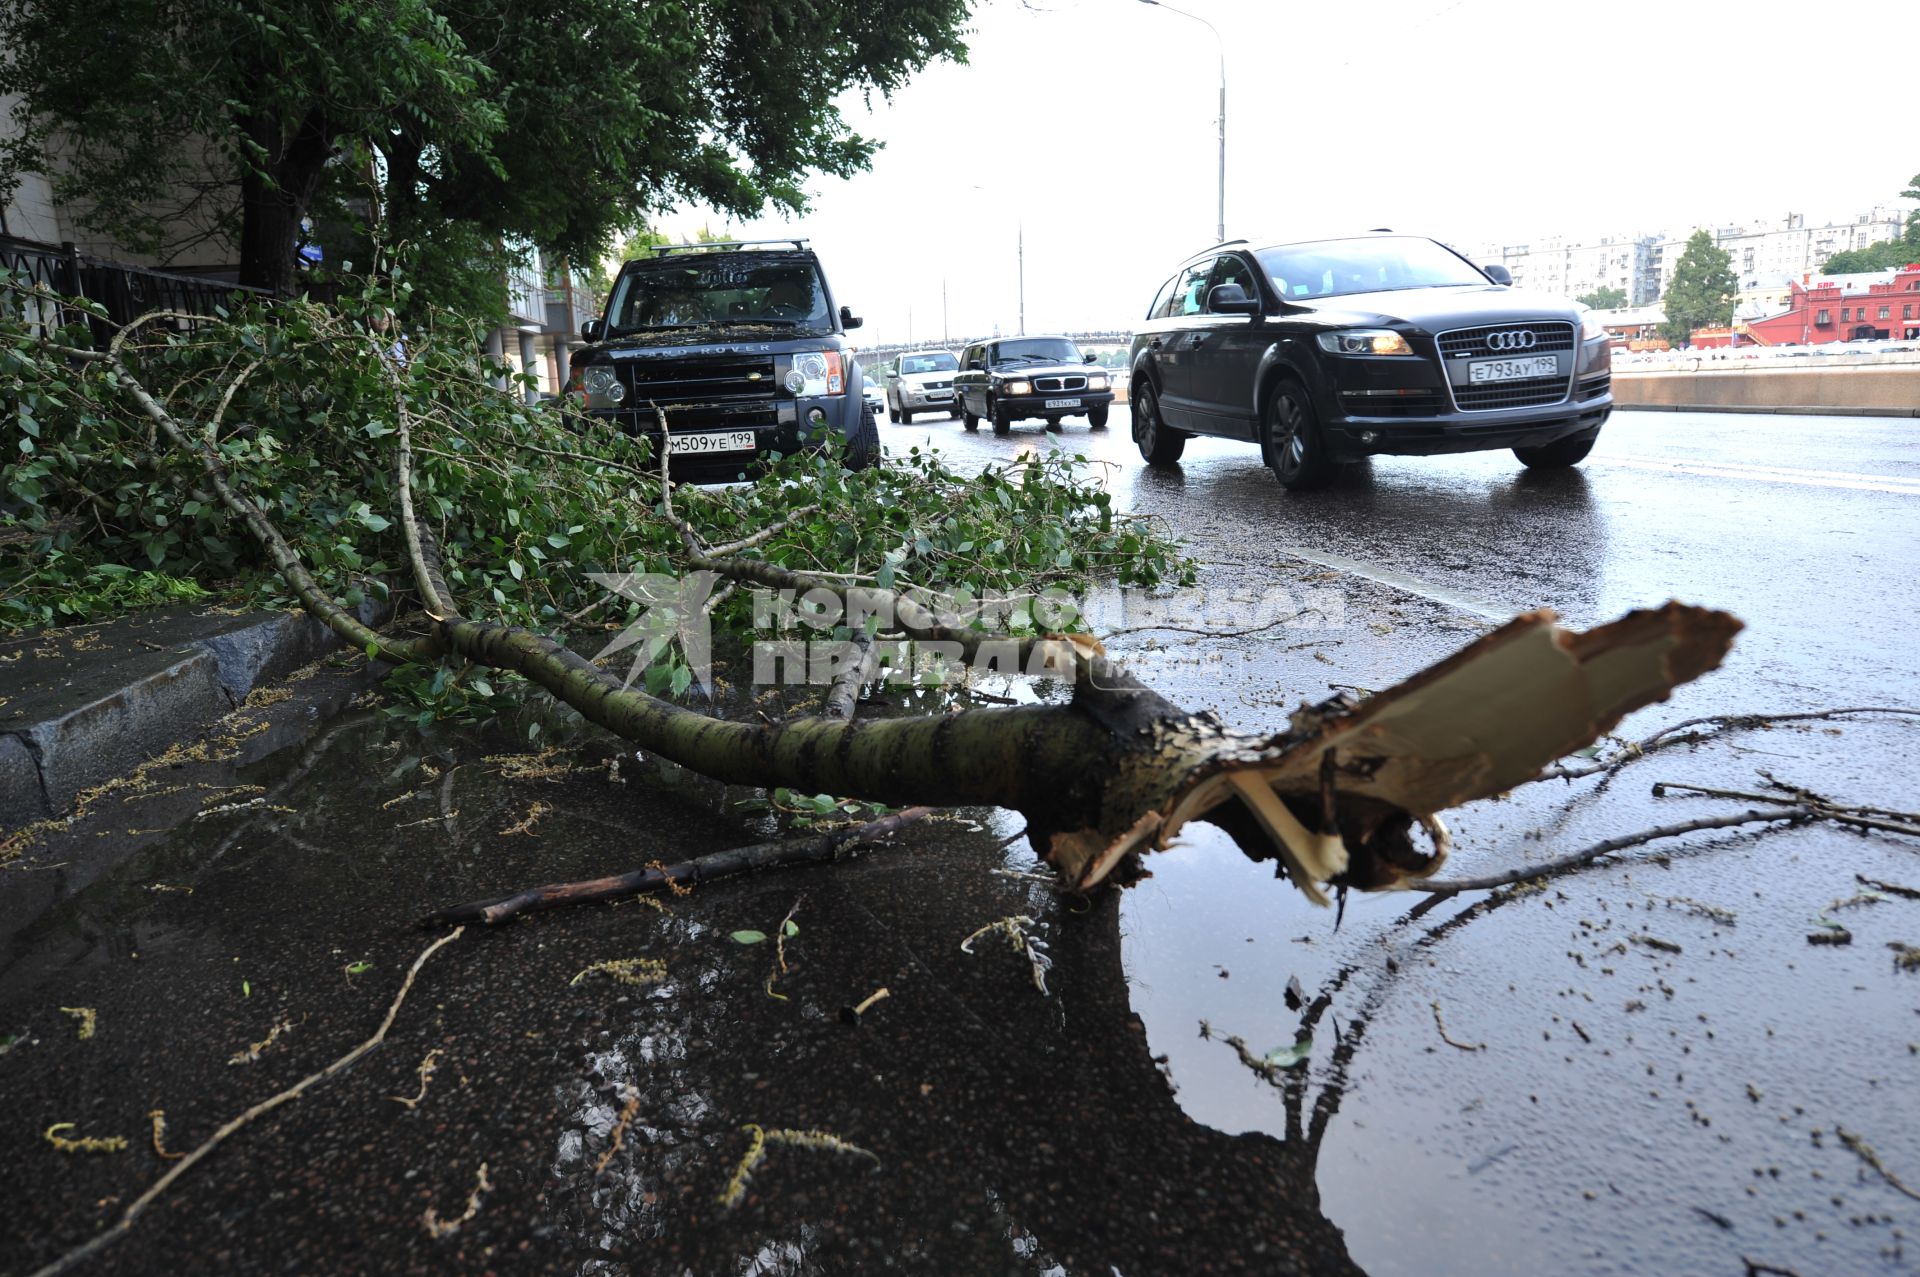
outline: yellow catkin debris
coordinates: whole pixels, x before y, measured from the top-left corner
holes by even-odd
[[[425,1098],[431,1078],[436,1069],[438,1057],[444,1054],[443,1050],[436,1048],[430,1050],[417,1067],[416,1073],[420,1081],[418,1093],[413,1097],[392,1096],[386,1097],[410,1109],[416,1108]]]
[[[531,805],[526,814],[520,821],[499,831],[500,837],[522,835],[535,836],[534,828],[543,816],[552,810],[548,803],[537,801]]]
[[[743,1200],[752,1173],[765,1158],[767,1145],[776,1144],[834,1152],[866,1158],[878,1169],[881,1164],[879,1157],[871,1151],[846,1141],[831,1133],[817,1130],[766,1129],[750,1122],[741,1128],[751,1136],[748,1151],[739,1164],[719,1200],[720,1204],[731,1209]]]
[[[61,1130],[75,1130],[76,1123],[66,1122],[52,1125],[44,1132],[44,1138],[58,1150],[68,1153],[120,1152],[127,1148],[129,1142],[123,1137],[89,1137],[71,1138],[60,1135]]]
[[[479,1210],[484,1194],[492,1188],[488,1176],[488,1165],[484,1162],[479,1165],[475,1186],[469,1196],[464,1212],[456,1218],[448,1221],[441,1221],[432,1207],[428,1207],[422,1217],[422,1223],[429,1235],[439,1240],[458,1232],[462,1225],[472,1219]]]
[[[164,1160],[178,1160],[186,1156],[184,1153],[172,1152],[165,1149],[164,1142],[166,1127],[164,1110],[156,1109],[149,1112],[152,1128],[152,1145],[156,1154]]]
[[[635,986],[651,985],[663,981],[667,975],[666,963],[662,960],[640,957],[600,961],[591,965],[578,973],[569,983],[576,984],[590,974],[603,973],[620,983]]]
[[[266,1038],[237,1053],[228,1060],[230,1066],[253,1063],[284,1033],[294,1027],[289,1019],[283,1019],[272,1027]]]
[[[97,1026],[97,1015],[94,1007],[59,1007],[61,1012],[78,1020],[78,1038],[83,1041],[91,1039],[95,1034]]]

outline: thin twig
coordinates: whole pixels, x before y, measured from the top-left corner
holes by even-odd
[[[312,1087],[351,1066],[383,1042],[423,965],[438,951],[465,932],[462,926],[427,946],[414,961],[380,1025],[370,1038],[322,1069],[233,1118],[182,1159],[132,1203],[115,1225],[36,1271],[31,1277],[54,1277],[107,1246],[130,1230],[143,1211],[184,1173],[253,1120],[294,1099]]]
[[[1705,818],[1663,826],[1603,841],[1564,856],[1501,873],[1471,878],[1407,881],[1390,889],[1414,891],[1436,896],[1446,896],[1468,891],[1487,890],[1539,878],[1550,877],[1582,867],[1598,858],[1653,841],[1700,830],[1725,828],[1764,823],[1803,824],[1815,818],[1812,814],[1802,811],[1749,811],[1731,815]]]
[[[1816,711],[1757,714],[1726,714],[1691,718],[1662,729],[1638,741],[1627,744],[1613,758],[1586,765],[1557,765],[1544,770],[1532,780],[1575,779],[1612,772],[1649,753],[1678,744],[1695,743],[1720,732],[1755,729],[1782,722],[1820,720],[1855,714],[1870,713],[1920,717],[1920,710],[1901,707],[1850,707]],[[1687,729],[1712,724],[1713,732],[1692,732]]]
[[[1140,625],[1111,631],[1099,636],[1103,643],[1122,636],[1145,632],[1167,632],[1191,634],[1205,637],[1222,639],[1242,637],[1260,633],[1309,615],[1324,616],[1319,609],[1305,609],[1258,626],[1236,630],[1220,630],[1205,628],[1170,625]]]

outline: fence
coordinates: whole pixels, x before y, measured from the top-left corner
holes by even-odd
[[[151,311],[164,309],[207,316],[228,305],[236,293],[269,297],[267,291],[210,278],[178,274],[123,264],[79,253],[72,244],[57,245],[0,237],[0,269],[62,296],[83,298],[104,307],[108,320],[86,315],[97,343],[105,341],[113,328]],[[14,296],[4,303],[44,336],[83,317],[80,311],[41,300]]]

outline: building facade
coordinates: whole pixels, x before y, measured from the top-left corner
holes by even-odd
[[[1749,321],[1741,326],[1742,334],[1768,345],[1813,345],[1856,340],[1920,340],[1920,263],[1913,263],[1898,270],[1821,278],[1792,286],[1788,310],[1778,314]]]

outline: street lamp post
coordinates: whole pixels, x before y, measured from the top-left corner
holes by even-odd
[[[1216,242],[1225,242],[1224,206],[1226,170],[1226,114],[1227,92],[1224,53],[1224,42],[1213,23],[1197,15],[1164,3],[1160,0],[1139,0],[1144,4],[1152,5],[1191,19],[1207,27],[1214,36],[1219,50],[1220,74],[1218,128],[1218,190]]]

